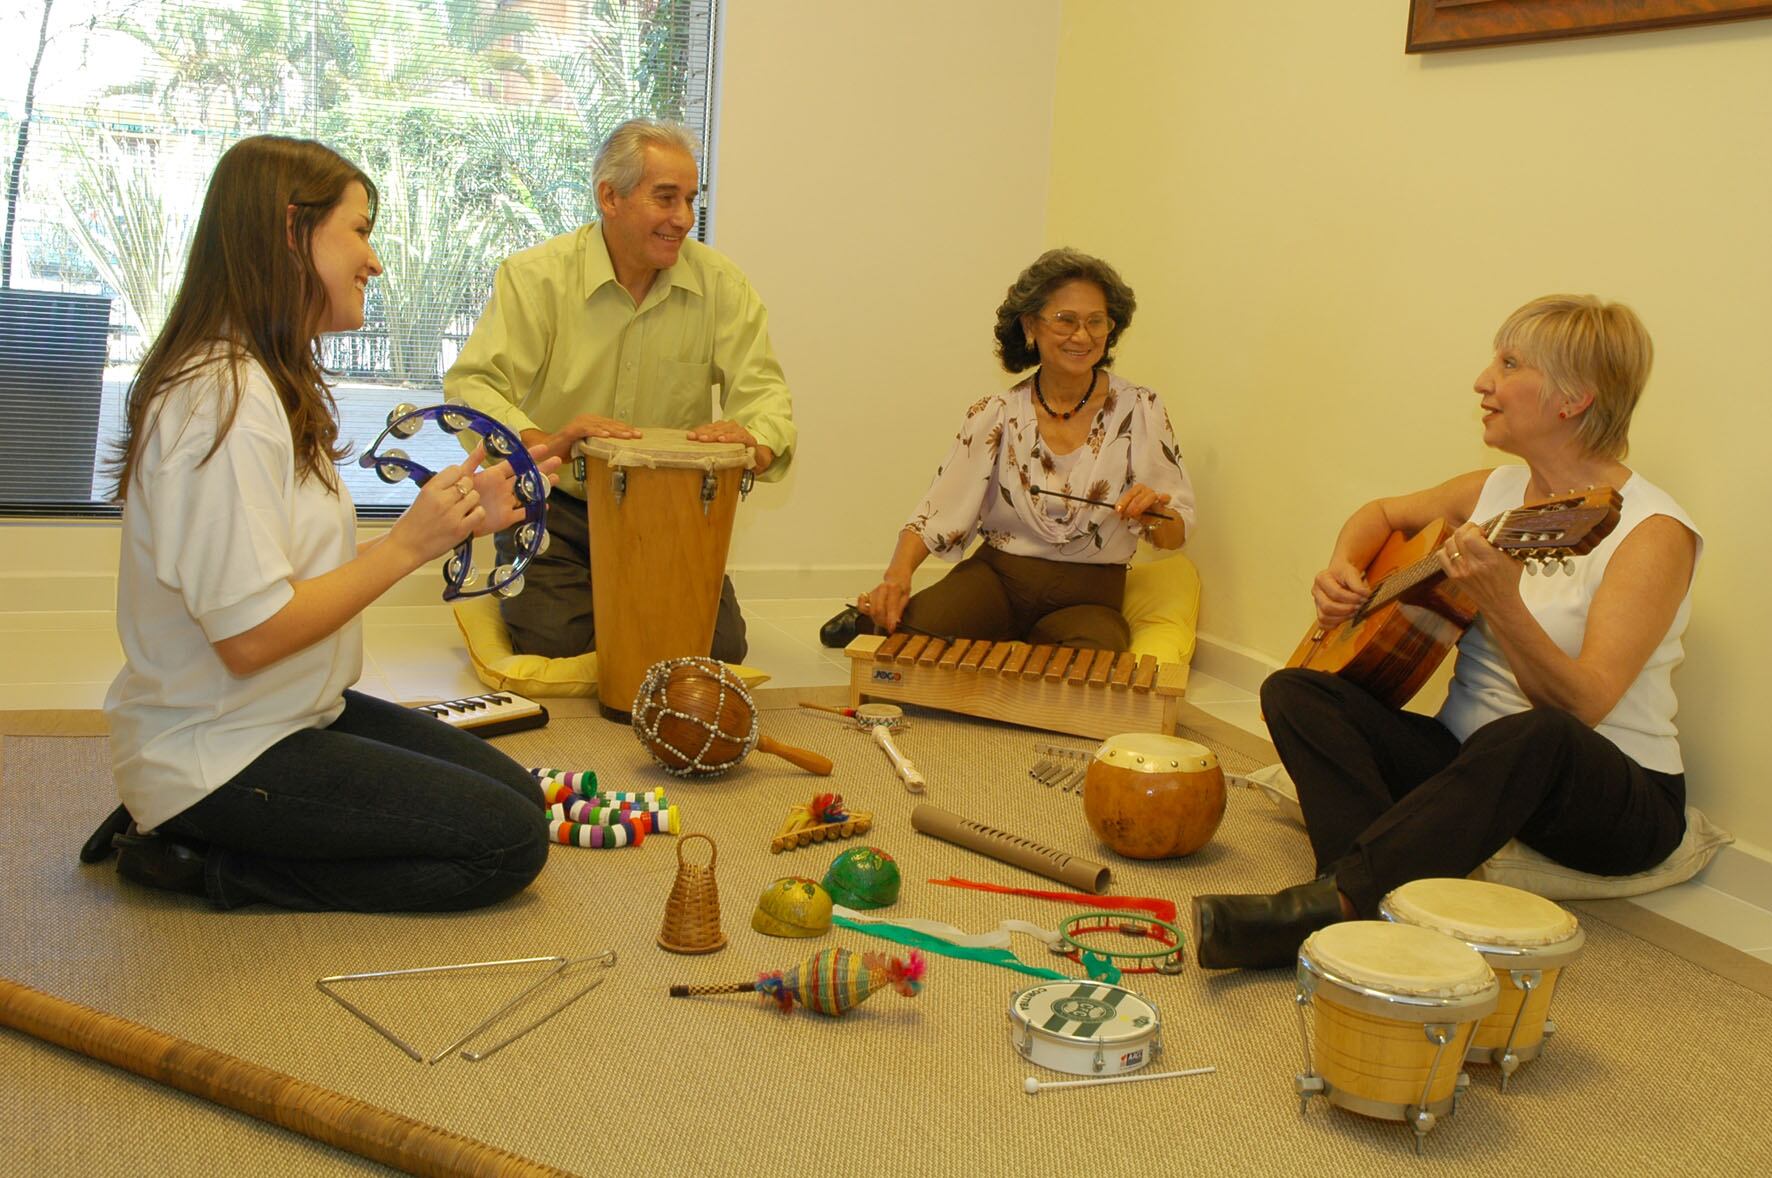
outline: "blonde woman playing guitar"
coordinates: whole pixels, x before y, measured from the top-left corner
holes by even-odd
[[[1208,968],[1289,966],[1307,934],[1338,919],[1373,917],[1385,893],[1415,878],[1467,875],[1514,836],[1565,865],[1596,874],[1629,874],[1656,866],[1684,834],[1684,783],[1670,674],[1679,661],[1702,538],[1674,499],[1625,466],[1629,422],[1648,375],[1653,351],[1647,331],[1629,308],[1586,296],[1546,296],[1515,310],[1496,333],[1493,358],[1476,380],[1485,443],[1524,462],[1470,473],[1423,491],[1369,502],[1349,517],[1311,591],[1318,620],[1288,667],[1266,681],[1261,698],[1271,736],[1299,792],[1319,878],[1270,895],[1194,897],[1196,960]],[[1436,717],[1399,710],[1424,675],[1412,661],[1456,640],[1459,651],[1448,699]],[[1536,576],[1507,550],[1532,553],[1540,542],[1557,558]],[[1590,519],[1564,532],[1568,514],[1589,510]]]

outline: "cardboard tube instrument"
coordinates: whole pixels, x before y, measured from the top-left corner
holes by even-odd
[[[1011,865],[1030,871],[1079,890],[1100,894],[1110,882],[1109,868],[974,821],[926,803],[912,809],[910,820],[916,830]]]

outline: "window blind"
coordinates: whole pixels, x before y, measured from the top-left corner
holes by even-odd
[[[210,171],[225,148],[245,136],[267,132],[320,139],[366,170],[381,191],[373,242],[387,271],[369,286],[365,327],[321,340],[346,439],[360,452],[373,441],[394,405],[440,401],[442,376],[472,329],[503,257],[594,217],[591,165],[597,147],[618,122],[639,115],[681,122],[708,147],[716,0],[8,0],[0,16],[0,178],[0,454],[0,515],[108,514],[114,478],[107,468],[134,370],[172,303]],[[411,500],[411,484],[388,486],[349,459],[341,469],[362,514],[392,514]],[[442,431],[425,431],[402,446],[422,461],[459,462],[460,450]]]

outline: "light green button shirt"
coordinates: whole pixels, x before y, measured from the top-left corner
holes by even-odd
[[[768,482],[783,476],[797,437],[790,394],[768,337],[766,309],[746,278],[727,257],[693,239],[684,241],[677,263],[659,273],[640,306],[618,282],[597,222],[510,256],[497,271],[493,295],[443,384],[446,400],[467,405],[518,432],[529,428],[554,433],[582,412],[603,415],[641,427],[693,428],[714,420],[713,389],[719,387],[721,414],[744,425],[776,457],[759,478]],[[584,490],[567,463],[560,471],[560,488],[582,497]]]

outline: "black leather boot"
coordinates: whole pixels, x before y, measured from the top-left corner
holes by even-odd
[[[1268,895],[1203,895],[1192,898],[1192,914],[1195,960],[1203,968],[1274,968],[1294,964],[1300,946],[1312,932],[1345,918],[1333,876],[1327,876]]]
[[[853,605],[848,605],[822,625],[819,636],[822,645],[829,648],[843,648],[859,634],[873,634],[877,632],[871,618],[864,615]]]
[[[207,898],[205,879],[206,851],[198,845],[157,834],[142,834],[131,825],[130,830],[115,836],[114,841],[119,853],[117,871],[120,876],[143,885]]]

